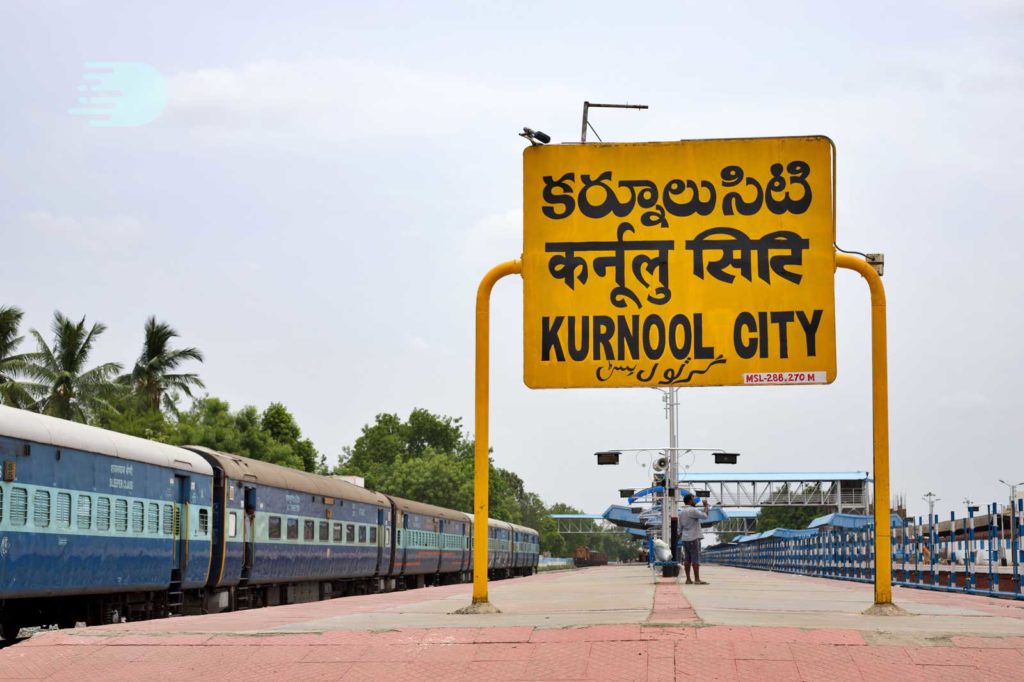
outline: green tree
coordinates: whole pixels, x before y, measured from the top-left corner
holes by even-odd
[[[282,403],[271,403],[264,411],[261,417],[260,428],[278,442],[289,446],[294,454],[302,461],[302,467],[306,472],[326,473],[326,466],[323,455],[318,452],[310,439],[302,439],[302,432],[296,420]]]
[[[345,447],[334,473],[364,476],[368,488],[403,496],[397,489],[389,490],[387,486],[390,480],[395,474],[396,465],[400,460],[405,464],[430,453],[447,455],[454,458],[467,460],[472,468],[473,443],[462,430],[460,419],[436,415],[417,407],[404,422],[397,414],[378,414],[373,424],[364,426],[361,435],[351,447]]]
[[[107,329],[102,323],[96,323],[87,329],[84,316],[77,324],[56,311],[52,325],[53,342],[51,347],[36,329],[29,330],[37,344],[38,350],[29,356],[25,373],[38,383],[35,408],[42,413],[70,420],[84,422],[101,410],[110,408],[109,400],[116,391],[111,382],[123,368],[120,363],[106,363],[85,369],[97,338]]]
[[[18,329],[23,317],[23,312],[16,307],[0,306],[0,404],[17,407],[26,407],[32,404],[31,386],[22,381],[29,359],[29,355],[15,353],[24,337],[18,335]]]
[[[777,528],[794,529],[804,529],[813,519],[829,513],[832,509],[828,507],[786,506],[767,506],[761,508],[757,520],[757,531],[761,532]]]
[[[206,397],[194,401],[190,409],[180,414],[177,420],[168,426],[166,441],[178,445],[201,445],[213,449],[306,471],[315,471],[323,467],[322,459],[309,440],[300,440],[301,431],[290,412],[281,403],[273,403],[261,414],[255,406],[245,406],[233,414],[227,402],[213,397]]]
[[[288,447],[278,443],[267,433],[260,429],[258,411],[252,406],[243,407],[237,414],[232,414],[228,402],[208,397],[194,401],[190,409],[180,415],[169,436],[169,443],[180,445],[201,445],[212,449],[301,469],[301,462],[295,458]]]
[[[132,387],[145,409],[155,412],[162,408],[173,414],[177,411],[177,400],[180,392],[192,399],[192,389],[205,387],[197,374],[176,372],[181,364],[191,360],[203,362],[203,353],[194,347],[171,349],[171,341],[180,336],[169,324],[157,321],[155,316],[150,316],[145,322],[143,348],[130,373],[121,379]]]
[[[145,408],[130,387],[119,382],[111,389],[111,395],[107,400],[108,406],[100,409],[91,421],[93,425],[110,430],[151,440],[167,442],[171,424],[162,410],[153,411]]]

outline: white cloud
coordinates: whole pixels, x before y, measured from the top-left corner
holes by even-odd
[[[129,216],[118,216],[77,218],[72,216],[55,214],[43,211],[32,211],[21,214],[18,225],[30,234],[45,239],[53,239],[95,252],[107,252],[111,249],[134,244],[140,240],[144,232],[141,222]]]
[[[528,89],[500,88],[462,77],[360,60],[310,57],[294,60],[262,60],[234,68],[209,68],[179,73],[168,79],[169,106],[162,120],[172,125],[182,125],[237,135],[259,131],[261,135],[314,136],[321,142],[377,137],[410,137],[457,133],[468,121],[514,107],[519,100],[545,101],[545,89],[532,86]],[[556,98],[563,99],[569,94],[561,87]]]
[[[521,209],[512,209],[507,211],[486,216],[475,222],[464,239],[463,258],[467,265],[475,267],[483,272],[500,262],[520,258],[522,253],[523,214]]]

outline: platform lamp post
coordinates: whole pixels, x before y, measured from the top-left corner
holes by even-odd
[[[740,453],[730,453],[718,448],[697,448],[664,447],[660,448],[628,448],[604,451],[595,453],[598,465],[617,465],[622,452],[662,452],[668,455],[665,470],[665,481],[662,506],[662,538],[670,547],[675,558],[676,552],[672,546],[671,521],[678,512],[679,467],[678,462],[679,453],[696,452],[709,452],[714,454],[715,462],[719,464],[736,464]],[[663,573],[664,577],[674,577],[674,574]],[[672,567],[665,566],[663,572]]]
[[[1013,564],[1014,588],[1015,592],[1020,592],[1019,579],[1019,561],[1017,543],[1017,524],[1016,491],[1017,487],[1024,486],[1024,482],[1011,484],[1000,478],[999,482],[1007,486],[1010,491],[1010,518],[1011,540],[1011,551],[1013,555]]]
[[[929,507],[928,522],[928,539],[929,565],[931,571],[934,567],[935,558],[934,555],[934,546],[935,542],[934,533],[934,516],[933,514],[935,502],[942,500],[930,491],[921,498],[927,502]]]

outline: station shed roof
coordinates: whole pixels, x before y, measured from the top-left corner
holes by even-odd
[[[809,529],[813,529],[826,526],[855,529],[868,527],[874,524],[873,516],[867,515],[859,515],[840,513],[832,513],[813,519],[808,526]],[[905,525],[904,519],[895,514],[890,514],[890,526],[896,527]]]

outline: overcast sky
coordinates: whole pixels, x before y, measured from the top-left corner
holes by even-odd
[[[130,362],[137,356],[147,315],[168,321],[208,358],[199,370],[210,392],[237,407],[283,401],[330,462],[380,411],[407,415],[415,406],[473,421],[473,301],[479,279],[493,264],[520,256],[522,241],[522,125],[539,128],[558,141],[578,140],[582,101],[644,103],[648,112],[594,111],[591,120],[604,141],[825,134],[837,144],[837,241],[842,248],[885,253],[888,303],[892,491],[908,495],[912,514],[927,510],[920,496],[934,490],[942,514],[966,497],[982,503],[1007,498],[997,479],[1024,481],[1021,402],[1022,192],[1024,137],[1024,7],[1019,2],[699,3],[262,2],[7,2],[1,3],[0,210],[4,254],[1,303],[25,309],[27,326],[47,329],[54,310],[108,324],[93,360]],[[519,474],[540,496],[598,513],[617,500],[616,488],[642,484],[648,474],[628,455],[620,467],[595,467],[594,450],[665,446],[668,431],[659,393],[651,389],[529,390],[522,382],[522,280],[500,281],[493,296],[491,441],[496,463]],[[869,296],[860,276],[843,270],[836,274],[838,378],[831,386],[682,389],[681,444],[742,452],[736,471],[871,470]],[[75,104],[84,61],[148,62],[167,78],[168,105],[161,117],[141,128],[91,127],[66,111]],[[703,454],[692,470],[715,470]]]

